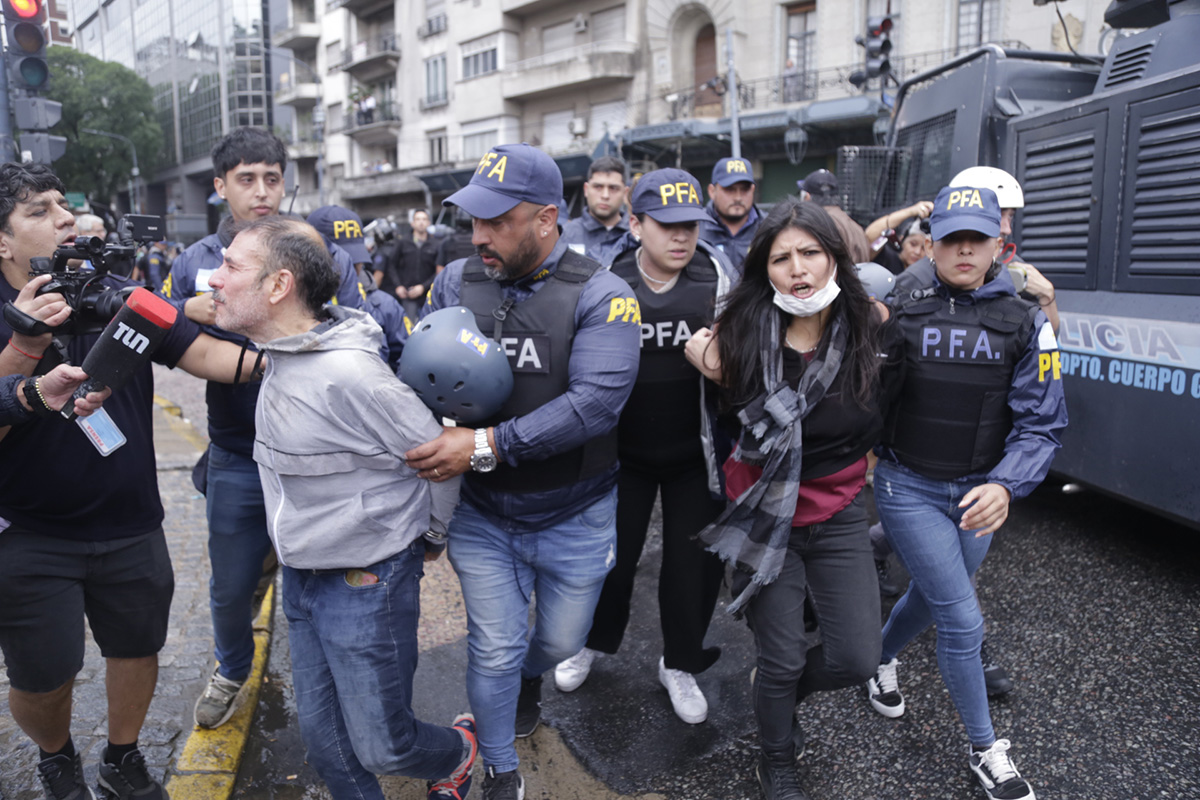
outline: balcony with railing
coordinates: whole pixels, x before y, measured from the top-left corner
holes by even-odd
[[[305,50],[314,47],[319,41],[321,34],[321,23],[317,21],[311,9],[302,11],[293,7],[293,12],[290,21],[274,30],[272,36],[272,45],[277,48]]]
[[[608,40],[558,50],[511,64],[504,69],[501,81],[503,97],[508,100],[525,99],[541,94],[559,91],[580,85],[633,79],[635,69],[635,56],[638,49],[637,43],[620,40]]]
[[[878,93],[878,79],[870,81],[866,91],[850,83],[850,76],[864,66],[859,63],[816,70],[791,70],[768,77],[738,81],[739,108],[742,112],[768,110],[795,104],[854,97],[867,93]],[[681,88],[662,95],[668,106],[668,119],[675,120],[697,117],[723,117],[729,114],[727,88],[723,76],[701,86]],[[939,50],[891,58],[892,73],[900,81],[950,60],[956,53],[952,50]],[[1003,42],[1004,47],[1026,48],[1018,42]]]
[[[321,153],[321,144],[318,132],[309,121],[305,120],[294,132],[290,129],[285,129],[276,133],[286,145],[289,159],[293,161],[300,161],[317,159]]]
[[[341,68],[350,73],[359,80],[364,82],[396,71],[401,57],[398,39],[394,34],[388,33],[357,42],[352,48],[344,50],[342,54]]]
[[[343,8],[356,15],[362,17],[371,16],[386,7],[393,4],[393,0],[328,0],[327,9],[331,11],[339,8]]]
[[[383,197],[422,192],[424,187],[420,180],[414,177],[409,170],[397,170],[389,163],[373,165],[370,171],[362,175],[343,179],[339,186],[341,196],[348,200],[361,200],[376,197]]]
[[[394,145],[401,126],[400,108],[395,104],[390,102],[376,104],[376,108],[364,110],[358,109],[345,112],[340,121],[340,126],[334,131],[349,135],[362,145]]]
[[[311,108],[319,102],[322,89],[313,76],[288,72],[283,72],[278,75],[275,82],[275,102],[279,105],[286,105],[301,109]]]
[[[448,24],[447,14],[440,13],[428,18],[425,23],[418,27],[417,34],[418,38],[424,39],[443,32],[447,30]]]

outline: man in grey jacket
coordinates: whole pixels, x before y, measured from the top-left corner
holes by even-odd
[[[477,749],[473,717],[461,714],[449,728],[418,721],[411,710],[412,680],[417,661],[418,586],[428,549],[437,558],[459,493],[459,479],[436,483],[421,479],[403,462],[402,453],[442,432],[430,411],[378,356],[383,332],[365,312],[325,304],[337,284],[331,258],[318,232],[302,222],[272,216],[249,224],[234,238],[219,269],[210,278],[218,326],[251,338],[269,357],[257,407],[254,452],[263,486],[269,533],[283,569],[282,596],[288,622],[297,707],[309,759],[336,798],[384,798],[375,774],[403,775],[428,780],[430,798],[465,798]],[[347,693],[344,687],[370,687]]]

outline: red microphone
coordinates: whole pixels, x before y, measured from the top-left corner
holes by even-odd
[[[178,310],[162,298],[143,288],[137,288],[131,294],[122,308],[110,322],[84,360],[81,368],[89,377],[77,390],[60,412],[68,421],[75,418],[74,408],[75,400],[84,397],[88,392],[101,391],[107,386],[116,392],[146,363],[176,320]]]

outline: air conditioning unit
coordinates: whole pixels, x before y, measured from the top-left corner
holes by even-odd
[[[577,33],[587,32],[589,19],[587,14],[583,13],[578,13],[574,18],[574,31]]]
[[[587,134],[588,128],[588,120],[584,117],[575,117],[570,120],[568,124],[568,129],[571,134],[575,136],[583,136]]]

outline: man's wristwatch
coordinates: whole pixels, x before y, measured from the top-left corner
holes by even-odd
[[[483,428],[474,430],[475,450],[470,459],[471,470],[481,473],[487,473],[492,471],[496,468],[498,461],[488,443],[487,428]]]

